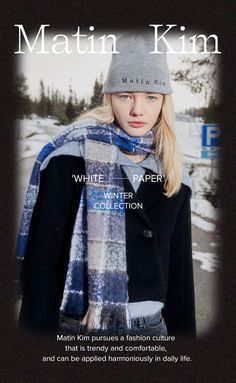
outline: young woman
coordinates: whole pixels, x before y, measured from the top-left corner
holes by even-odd
[[[23,294],[20,323],[35,330],[59,332],[63,334],[75,333],[164,335],[169,334],[195,334],[194,288],[193,283],[190,204],[191,188],[189,179],[182,166],[176,145],[176,139],[173,127],[173,112],[166,54],[161,45],[162,54],[149,54],[153,49],[153,41],[149,35],[125,35],[117,41],[118,54],[114,54],[104,86],[105,105],[90,112],[43,148],[36,160],[27,193],[20,230],[18,260],[23,266],[22,278]]]

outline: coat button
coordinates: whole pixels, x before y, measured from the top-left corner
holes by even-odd
[[[143,232],[144,237],[147,238],[152,238],[153,236],[153,231],[147,229],[146,228]]]

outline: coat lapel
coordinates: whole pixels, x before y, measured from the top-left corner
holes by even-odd
[[[137,191],[138,198],[144,205],[144,209],[146,210],[154,204],[161,196],[164,190],[163,189],[163,181],[153,182],[152,183],[149,179],[147,182],[141,181],[140,185]],[[153,174],[155,175],[156,173],[149,169],[145,169],[145,176],[149,174]]]
[[[150,180],[146,182],[142,181],[136,193],[132,186],[132,185],[127,177],[127,176],[122,167],[121,168],[121,172],[124,179],[123,181],[124,183],[124,191],[132,193],[133,198],[126,199],[126,202],[139,203],[143,203],[143,209],[136,209],[135,212],[150,226],[152,225],[151,224],[145,212],[149,207],[160,198],[161,192],[163,192],[163,188],[159,186],[158,188],[157,186],[157,182],[151,182]],[[145,169],[145,175],[148,174],[157,174],[148,169]]]

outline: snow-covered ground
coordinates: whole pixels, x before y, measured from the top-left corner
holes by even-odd
[[[220,263],[219,257],[216,254],[207,252],[193,251],[193,259],[194,259],[201,262],[201,269],[202,269],[209,272],[213,272],[219,267]]]
[[[213,169],[211,166],[211,160],[205,159],[201,159],[201,127],[202,123],[194,121],[189,118],[187,121],[179,120],[177,117],[175,126],[178,144],[183,155],[185,167],[190,171],[194,194],[191,200],[192,218],[193,224],[202,230],[209,232],[215,232],[217,229],[217,222],[219,218],[219,209],[213,207],[212,204],[203,197],[203,192],[204,188],[208,187],[208,180],[210,176],[217,180],[219,176],[217,160],[214,160]],[[34,115],[31,119],[25,119],[16,122],[16,133],[18,145],[18,158],[23,159],[29,157],[36,157],[42,146],[58,134],[67,128],[66,126],[58,126],[54,124],[58,121],[51,118],[40,118]],[[203,270],[213,271],[218,266],[217,255],[212,253],[205,253],[194,250],[193,254],[193,258],[201,262]]]
[[[18,151],[17,153],[19,158],[36,157],[39,152],[44,145],[54,137],[61,132],[65,130],[68,126],[60,125],[61,126],[55,125],[57,120],[50,118],[41,118],[33,115],[32,119],[17,120],[16,125],[16,133],[18,140]]]
[[[212,164],[210,159],[201,159],[201,130],[202,122],[193,121],[182,121],[177,118],[175,126],[178,144],[184,159],[184,163],[186,167],[191,173],[191,178],[194,194],[191,200],[192,220],[193,225],[194,225],[206,232],[217,232],[220,213],[219,208],[215,208],[210,202],[203,197],[204,189],[209,189],[209,181],[210,177],[215,180],[219,180],[219,170],[217,160],[214,160]],[[217,252],[218,242],[211,242],[209,245],[214,248],[215,253],[209,252],[195,251],[193,246],[193,259],[200,262],[200,268],[212,273],[220,265],[219,256]],[[193,244],[197,247],[197,243]]]

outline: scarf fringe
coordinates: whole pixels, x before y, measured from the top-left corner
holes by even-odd
[[[118,327],[127,328],[131,328],[131,322],[130,315],[127,304],[104,304],[104,303],[100,305],[96,304],[90,304],[86,314],[83,319],[81,324],[92,330],[95,329],[100,329],[105,330],[109,328],[120,328]]]

